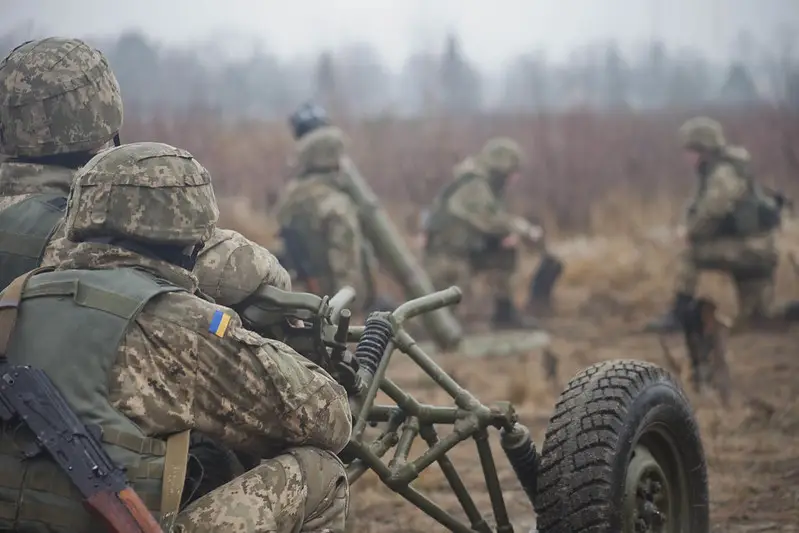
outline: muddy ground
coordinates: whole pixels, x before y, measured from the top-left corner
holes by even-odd
[[[727,348],[733,389],[730,408],[724,409],[714,394],[699,396],[687,390],[700,424],[710,477],[712,532],[799,532],[799,354],[797,350],[799,326],[779,333],[745,333],[731,336]],[[559,361],[556,379],[547,380],[543,352],[538,350],[519,355],[473,359],[455,355],[438,356],[439,363],[484,402],[512,400],[540,448],[555,399],[570,377],[583,367],[599,361],[629,357],[649,361],[668,367],[680,376],[685,388],[689,390],[687,361],[681,336],[669,336],[666,343],[678,368],[668,362],[658,337],[639,333],[646,319],[668,301],[669,269],[665,260],[659,267],[637,263],[637,258],[617,267],[618,275],[595,275],[600,281],[578,275],[566,276],[558,293],[559,313],[545,323],[552,336],[551,352]],[[423,532],[444,531],[443,527],[382,486],[375,475],[369,474],[353,485],[350,531],[362,533]],[[527,532],[536,524],[533,511],[499,447],[498,434],[492,434],[492,442],[515,531]],[[425,403],[451,405],[447,396],[402,355],[395,357],[388,375]],[[483,512],[490,515],[490,506],[473,442],[467,441],[449,454]],[[423,473],[414,485],[448,510],[463,513],[436,465]],[[703,286],[729,309],[732,296],[723,279],[715,278]],[[786,298],[796,291],[794,274],[781,266],[780,296]],[[649,282],[660,288],[650,290],[645,296],[630,296],[635,288]],[[416,443],[412,457],[426,448],[422,443]]]
[[[701,428],[710,475],[711,513],[714,532],[799,532],[799,358],[796,341],[799,337],[799,328],[779,335],[758,333],[743,334],[729,340],[729,357],[733,386],[732,407],[726,411],[714,395],[699,397],[689,391]],[[658,339],[609,327],[589,320],[552,320],[554,338],[552,349],[559,361],[558,384],[544,378],[543,357],[539,352],[510,357],[465,360],[456,356],[442,356],[439,363],[485,402],[512,398],[523,422],[529,426],[538,444],[542,443],[548,417],[562,384],[582,367],[598,361],[620,358],[635,358],[667,365]],[[376,476],[368,475],[353,486],[352,531],[383,533],[444,531],[442,527],[379,484]],[[508,504],[516,531],[528,531],[534,524],[534,514],[498,446],[498,436],[493,434],[493,443]],[[407,390],[427,402],[445,404],[447,399],[426,377],[402,357],[398,356],[390,375]],[[450,454],[483,511],[491,512],[474,446],[468,440]],[[423,474],[415,486],[450,510],[460,509],[436,466]],[[677,336],[668,342],[676,359],[683,362],[681,340]]]

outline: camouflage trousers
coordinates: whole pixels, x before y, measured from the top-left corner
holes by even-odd
[[[730,275],[735,285],[739,309],[739,321],[755,317],[768,317],[775,313],[774,302],[775,275],[778,262],[778,253],[774,235],[770,234],[738,240],[723,239],[693,244],[680,255],[677,270],[675,292],[690,295],[695,294],[701,271],[720,271]]]
[[[514,271],[512,261],[475,261],[474,258],[438,253],[425,255],[424,266],[436,290],[441,290],[453,285],[458,285],[465,294],[469,294],[472,281],[475,276],[483,276],[493,295],[499,299],[510,298],[512,294],[512,278]]]
[[[349,499],[349,487],[343,465],[333,454],[310,447],[292,449],[262,464],[193,502],[178,515],[171,533],[206,533],[227,531],[243,533],[344,533]]]

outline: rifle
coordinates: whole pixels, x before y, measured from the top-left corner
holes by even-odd
[[[321,288],[315,272],[308,266],[312,263],[310,259],[310,252],[304,244],[298,232],[290,227],[283,226],[280,231],[279,235],[284,243],[284,252],[283,256],[279,258],[280,263],[288,270],[293,270],[299,280],[306,284],[309,292],[319,295],[321,295]]]
[[[134,490],[129,486],[124,471],[114,463],[100,443],[97,430],[91,430],[80,421],[44,372],[29,366],[13,366],[6,363],[0,366],[0,418],[6,424],[16,420],[27,426],[35,437],[36,441],[33,447],[24,451],[25,458],[32,458],[46,451],[84,496],[86,506],[106,523],[109,531],[117,533],[163,533],[161,528]]]
[[[23,287],[34,271],[18,278],[3,291],[0,301],[0,315],[11,314],[0,337],[0,420],[5,425],[15,422],[26,425],[36,441],[22,452],[27,460],[47,452],[85,498],[84,505],[104,522],[111,533],[164,533],[160,526],[128,482],[124,470],[114,463],[100,442],[100,429],[95,426],[88,427],[82,423],[50,379],[42,370],[26,366],[9,364],[5,354],[9,336],[13,328]]]

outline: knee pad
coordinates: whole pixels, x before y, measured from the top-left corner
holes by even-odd
[[[311,517],[321,509],[325,509],[331,505],[333,500],[342,496],[349,500],[349,489],[345,467],[339,458],[333,453],[313,447],[302,447],[287,450],[288,454],[292,456],[298,463],[307,487],[308,495],[306,502],[306,516]]]

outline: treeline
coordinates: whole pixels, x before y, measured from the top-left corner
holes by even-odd
[[[744,36],[737,40],[735,59],[727,64],[714,63],[700,54],[654,42],[626,55],[615,42],[592,43],[574,51],[568,62],[552,62],[542,50],[520,54],[498,73],[482,72],[464,52],[457,34],[446,35],[438,49],[413,53],[398,72],[388,69],[373,46],[361,42],[322,52],[317,57],[287,61],[260,47],[243,60],[226,57],[214,41],[192,48],[167,47],[137,32],[128,32],[111,39],[87,39],[107,53],[123,88],[127,108],[146,115],[164,112],[210,111],[232,118],[282,118],[300,102],[311,97],[320,100],[340,114],[352,117],[389,115],[396,116],[555,111],[579,109],[620,111],[625,110],[683,109],[722,105],[737,107],[770,103],[799,110],[799,56],[794,33],[786,34],[767,48]],[[11,31],[0,38],[0,46],[5,52],[29,36]]]

